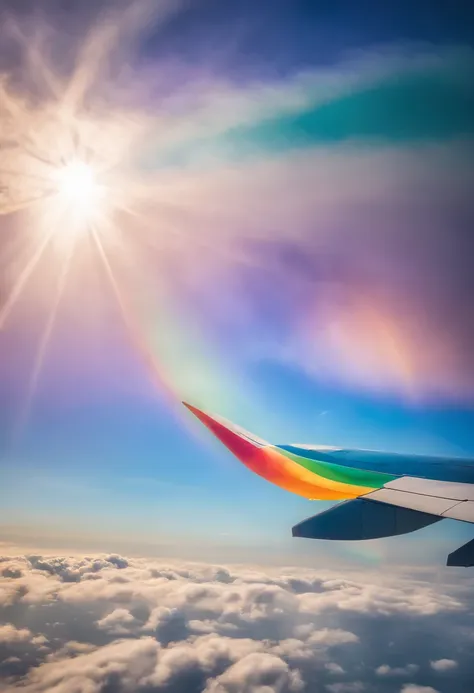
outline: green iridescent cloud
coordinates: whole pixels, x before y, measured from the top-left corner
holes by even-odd
[[[462,80],[450,80],[447,75],[404,75],[356,93],[349,94],[333,102],[320,105],[307,111],[267,121],[249,128],[241,128],[228,135],[234,142],[271,150],[310,146],[320,144],[331,144],[354,138],[382,140],[396,143],[410,141],[436,140],[474,134],[474,85]]]
[[[233,126],[217,135],[199,138],[182,146],[176,146],[165,152],[160,164],[179,165],[227,160],[232,161],[320,146],[330,146],[348,142],[359,142],[376,145],[394,145],[433,141],[444,141],[454,138],[471,138],[474,134],[474,72],[471,59],[458,57],[423,69],[418,66],[412,70],[406,64],[403,70],[393,71],[371,83],[349,84],[332,98],[319,99],[317,92],[317,80],[313,99],[308,99],[309,105],[297,111],[293,110]]]

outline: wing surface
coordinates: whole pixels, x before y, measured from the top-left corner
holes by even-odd
[[[398,535],[412,532],[446,518],[465,522],[474,523],[474,488],[472,484],[445,482],[411,477],[401,477],[387,483],[382,487],[353,500],[344,502],[305,520],[292,528],[293,536],[300,537],[322,539],[351,540],[371,539]]]
[[[431,514],[441,518],[447,518],[474,523],[474,484],[456,483],[409,477],[401,477],[387,483],[383,487],[363,496],[367,502],[379,502],[394,506]]]
[[[431,514],[379,502],[365,500],[365,496],[340,503],[333,507],[301,522],[292,528],[292,535],[296,537],[332,540],[355,541],[388,537],[410,533],[439,521],[443,518]]]

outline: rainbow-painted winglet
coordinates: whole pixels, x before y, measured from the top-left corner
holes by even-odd
[[[186,402],[182,403],[235,455],[240,459],[242,455],[252,454],[255,449],[269,446],[270,444],[245,430],[219,416],[209,414]]]
[[[308,457],[308,452],[302,448],[296,453],[271,444],[220,417],[209,414],[184,401],[185,406],[247,467],[258,475],[286,490],[312,500],[339,500],[357,497],[374,489],[377,485],[368,484],[367,473],[322,460]]]

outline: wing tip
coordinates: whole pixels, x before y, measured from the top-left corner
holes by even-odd
[[[240,459],[245,462],[249,456],[252,456],[258,448],[266,447],[268,443],[233,423],[219,416],[212,415],[186,401],[182,401],[183,405],[203,424],[234,454]]]

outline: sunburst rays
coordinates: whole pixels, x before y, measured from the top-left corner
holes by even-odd
[[[27,419],[58,318],[59,308],[66,292],[68,279],[82,244],[90,239],[107,278],[109,289],[117,304],[129,339],[147,366],[161,390],[172,394],[172,388],[146,341],[127,297],[128,288],[115,270],[107,251],[108,247],[119,248],[123,260],[129,253],[136,260],[141,253],[135,251],[143,246],[156,253],[167,238],[157,239],[144,211],[153,202],[155,183],[153,171],[145,178],[133,161],[146,143],[146,134],[154,119],[147,111],[138,107],[124,108],[118,99],[102,96],[100,82],[104,65],[113,59],[118,46],[130,45],[151,15],[157,21],[172,7],[172,3],[160,3],[159,11],[147,2],[139,2],[100,21],[81,43],[74,59],[72,73],[66,76],[47,59],[44,43],[29,35],[13,20],[3,27],[21,50],[24,64],[22,79],[27,85],[34,73],[41,85],[41,94],[33,99],[24,84],[15,82],[11,74],[3,75],[0,84],[2,166],[0,172],[0,215],[17,223],[18,233],[27,238],[30,249],[21,266],[17,267],[0,311],[0,331],[4,329],[24,294],[32,300],[28,287],[35,275],[43,271],[46,259],[49,272],[57,277],[35,354],[25,404],[20,415],[18,428],[22,428]],[[135,241],[133,225],[141,226]],[[143,266],[135,275],[145,272]],[[174,231],[167,229],[168,238]]]

